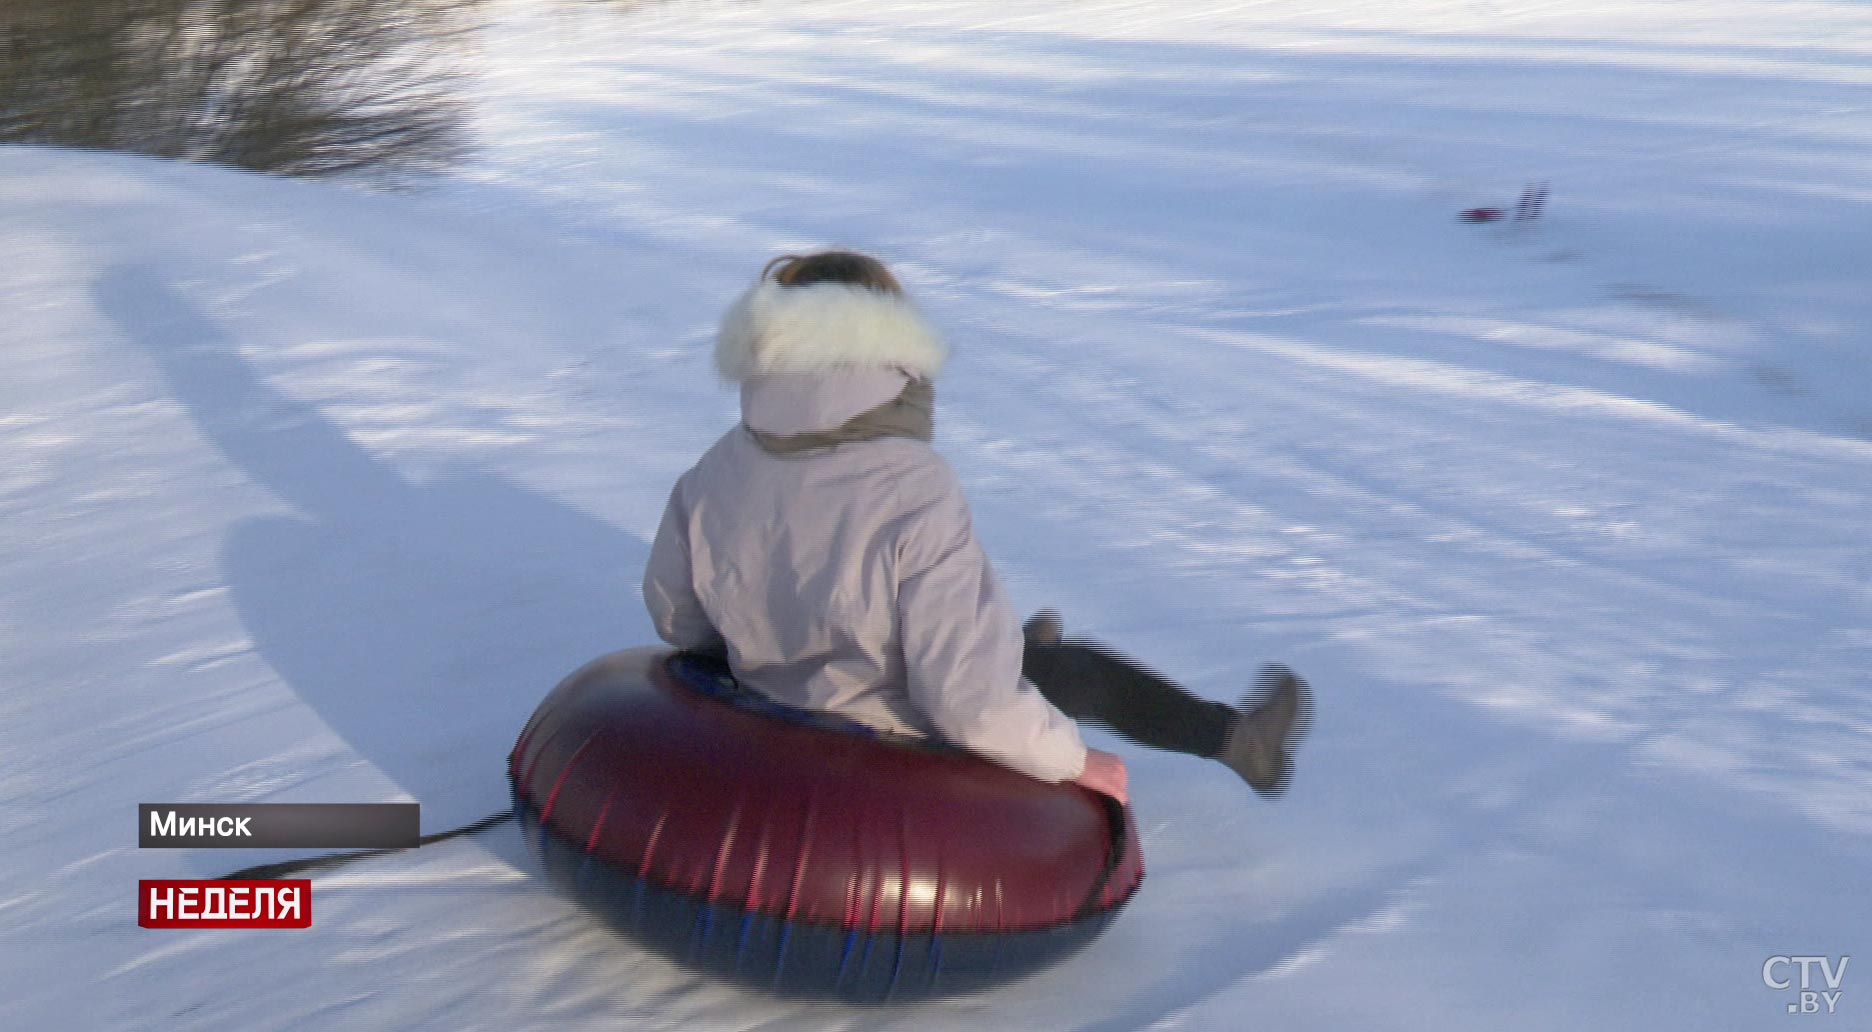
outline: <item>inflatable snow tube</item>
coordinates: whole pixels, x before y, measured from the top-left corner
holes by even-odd
[[[789,995],[883,1002],[976,991],[1023,976],[1083,946],[1106,927],[1140,884],[1144,867],[1129,810],[1081,786],[1038,782],[951,747],[904,741],[839,720],[780,707],[737,688],[723,664],[647,647],[604,656],[567,677],[539,706],[508,759],[515,808],[550,877],[640,942],[683,963],[736,982]]]

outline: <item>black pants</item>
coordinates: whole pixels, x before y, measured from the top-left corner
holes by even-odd
[[[1149,747],[1207,757],[1218,754],[1238,716],[1235,707],[1199,698],[1167,679],[1101,647],[1068,639],[1056,645],[1026,644],[1022,673],[1050,702],[1073,719],[1103,725],[1128,740]]]

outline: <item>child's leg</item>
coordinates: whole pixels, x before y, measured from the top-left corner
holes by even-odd
[[[1022,672],[1054,706],[1075,719],[1099,723],[1139,745],[1211,758],[1220,753],[1240,715],[1234,707],[1195,696],[1169,680],[1097,645],[1076,641],[1064,641],[1057,644],[1026,644]]]

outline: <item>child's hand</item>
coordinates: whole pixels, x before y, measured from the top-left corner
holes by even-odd
[[[1110,796],[1122,804],[1128,804],[1128,775],[1123,760],[1115,754],[1088,748],[1084,769],[1074,781],[1083,786]]]

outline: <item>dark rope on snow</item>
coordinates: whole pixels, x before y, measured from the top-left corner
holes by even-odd
[[[251,866],[220,876],[218,880],[254,880],[275,879],[294,874],[323,870],[378,856],[401,852],[453,838],[477,834],[514,819],[516,814],[511,810],[504,810],[465,826],[421,837],[416,846],[372,849],[310,857]]]

